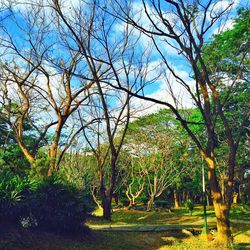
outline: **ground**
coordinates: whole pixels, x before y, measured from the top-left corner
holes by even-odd
[[[197,207],[191,217],[184,209],[177,210],[171,213],[162,211],[151,212],[137,211],[115,211],[112,216],[112,222],[108,223],[99,218],[91,217],[87,223],[90,227],[96,229],[77,235],[66,235],[62,236],[34,230],[19,228],[8,225],[1,225],[0,232],[0,249],[26,249],[49,249],[53,250],[84,249],[96,250],[107,249],[122,249],[126,250],[141,249],[149,250],[156,249],[219,249],[216,245],[214,241],[202,241],[197,234],[202,227],[202,212],[200,207]],[[250,216],[250,212],[241,208],[237,208],[232,212],[235,249],[250,249]],[[215,227],[213,212],[211,209],[208,213],[208,224],[210,229]],[[164,230],[157,231],[160,227]]]

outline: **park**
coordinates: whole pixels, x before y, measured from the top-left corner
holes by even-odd
[[[250,108],[249,61],[250,21],[249,7],[244,0],[74,0],[70,1],[58,0],[1,0],[0,5],[0,249],[149,249],[250,249]]]

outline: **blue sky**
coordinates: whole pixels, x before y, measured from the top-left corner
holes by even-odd
[[[192,73],[189,64],[170,46],[160,39],[158,37],[156,40],[170,64],[177,73],[186,81],[191,85],[194,83],[191,77]],[[21,0],[19,5],[13,8],[14,14],[17,22],[20,27],[18,28],[15,23],[8,18],[2,23],[9,32],[14,38],[18,47],[25,50],[27,45],[25,41],[24,32],[20,31],[20,28],[24,28],[26,24],[20,13],[24,15],[26,14],[27,5],[23,5]],[[159,99],[171,102],[171,99],[167,93],[166,81],[162,73],[160,78],[152,84],[148,85],[144,90],[144,94]],[[152,50],[149,66],[150,72],[148,77],[152,78],[164,69],[156,69],[161,60],[158,53],[154,50]],[[172,82],[174,91],[182,97],[180,101],[185,107],[190,107],[192,103],[176,82],[174,78],[165,71],[166,75]],[[122,37],[124,29],[124,24],[118,21],[112,28],[111,36],[110,41],[119,41],[119,36]],[[74,7],[82,6],[81,0],[75,0],[68,3],[66,0],[65,5],[63,10],[71,21],[74,21],[74,16],[72,16],[73,12],[71,12]],[[136,52],[139,56],[141,52],[149,47],[151,42],[150,38],[146,37],[145,35],[141,35],[141,37],[136,45]],[[54,45],[56,49],[53,52],[56,57],[67,59],[69,55],[67,51],[63,49],[63,43],[61,43]],[[140,11],[143,7],[140,1],[133,1],[133,6],[137,12],[141,13],[141,19],[144,26],[148,26],[148,20],[144,13]],[[233,1],[224,0],[222,1],[217,1],[217,3],[213,9],[214,12],[224,8]],[[231,17],[235,15],[236,9],[247,3],[243,0],[241,1],[237,0],[233,6],[231,12]],[[58,39],[60,39],[55,33],[51,34],[46,36],[46,44],[52,44]],[[232,19],[222,21],[222,26],[224,26],[224,30],[232,27]],[[210,38],[213,34],[218,32],[218,26],[215,25],[206,35],[205,38]],[[167,17],[174,20],[174,18],[169,10],[165,9]],[[81,69],[86,68],[84,63],[79,63],[79,73],[83,72]],[[99,46],[97,42],[93,42],[93,49],[97,51],[99,50]],[[48,21],[51,17],[51,13],[49,9],[46,10]],[[153,109],[150,103],[150,110],[155,111],[159,107],[155,104]],[[11,14],[8,11],[1,13],[1,16]],[[137,101],[139,106],[144,105],[138,99]],[[138,36],[138,31],[134,30],[134,36]],[[152,11],[150,5],[147,10]],[[199,17],[197,17],[197,24],[198,22]],[[74,43],[71,40],[70,43]],[[1,31],[2,35],[4,35]],[[150,112],[152,111],[145,111]]]

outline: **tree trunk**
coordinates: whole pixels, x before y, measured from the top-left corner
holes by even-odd
[[[210,202],[209,195],[207,193],[206,198],[207,206],[210,206]]]
[[[211,191],[213,202],[217,223],[217,235],[216,240],[221,244],[226,247],[231,247],[232,245],[232,235],[230,227],[229,217],[229,213],[230,207],[224,203],[223,202],[222,195],[220,190],[219,187],[215,170],[214,161],[210,158],[206,159],[209,169],[208,175]]]
[[[129,188],[128,188],[125,193],[129,201],[129,205],[125,208],[128,210],[132,207],[133,199],[132,201],[132,196],[130,196],[129,192]]]
[[[100,184],[100,191],[102,200],[103,214],[103,218],[109,221],[111,221],[111,215],[112,201],[113,191],[115,183],[116,171],[116,157],[112,155],[111,160],[111,171],[110,180],[107,190],[105,187],[102,171],[99,171]]]
[[[57,171],[59,166],[56,166],[56,162],[58,147],[59,140],[61,135],[62,128],[65,122],[65,119],[62,118],[61,115],[58,114],[58,123],[56,128],[55,133],[53,140],[49,157],[50,157],[50,162],[48,171],[47,175],[50,176],[52,175],[54,171]]]
[[[238,198],[238,193],[236,192],[234,192],[233,197],[233,203],[236,204],[237,204]]]
[[[90,189],[92,196],[93,200],[98,207],[99,209],[103,209],[96,196],[96,188],[94,187],[92,188],[90,188]]]
[[[221,192],[223,201],[225,201],[225,177],[224,173],[220,175],[221,182],[220,180],[221,184]]]
[[[103,184],[103,182],[101,182],[101,185],[100,190],[102,202],[103,214],[103,218],[109,221],[111,221],[111,208],[112,196],[110,194],[110,190],[106,190],[106,189]]]
[[[105,195],[105,197],[102,202],[103,206],[103,218],[109,221],[111,221],[111,199],[110,195]]]
[[[29,162],[30,164],[34,163],[36,159],[35,158],[24,145],[23,141],[21,141],[23,140],[17,137],[17,141],[19,146],[25,157]]]
[[[147,203],[147,211],[151,211],[152,209],[153,204],[154,200],[154,196],[152,195],[151,194],[150,198]]]
[[[181,193],[178,193],[178,202],[180,206],[182,203],[181,197]]]
[[[179,205],[177,191],[175,187],[174,189],[174,208],[179,208]]]
[[[232,239],[232,234],[230,226],[229,215],[229,210],[228,206],[224,205],[214,202],[214,206],[217,222],[217,235],[216,240],[223,245],[228,247],[230,250],[230,246],[231,248],[233,242]]]

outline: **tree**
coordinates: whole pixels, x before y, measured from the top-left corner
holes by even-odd
[[[126,154],[127,159],[129,159],[129,161],[125,166],[124,171],[128,172],[127,173],[126,179],[124,185],[126,188],[125,193],[129,201],[128,207],[127,208],[129,209],[136,205],[136,201],[143,193],[146,185],[146,174],[140,162],[138,163],[137,159],[135,160],[133,159],[133,155],[131,154]],[[122,164],[123,166],[123,162],[122,160]]]
[[[132,162],[129,171],[134,171],[134,166],[137,166],[137,171],[145,181],[141,181],[137,194],[140,194],[144,190],[140,190],[145,187],[148,193],[148,197],[147,210],[150,211],[154,202],[155,198],[157,198],[168,188],[174,185],[180,177],[186,173],[190,166],[184,164],[183,158],[186,158],[182,155],[187,147],[183,146],[187,143],[182,141],[180,137],[175,136],[178,128],[176,127],[171,114],[168,110],[161,110],[157,113],[142,117],[130,124],[126,141],[125,147],[130,155]]]
[[[219,22],[227,18],[227,14],[233,4],[231,3],[223,8],[219,8],[216,1],[210,1],[203,3],[197,1],[189,2],[168,0],[163,2],[151,0],[151,1],[142,0],[136,10],[133,9],[133,5],[127,1],[125,3],[116,1],[116,6],[112,9],[107,11],[113,15],[116,15],[121,20],[131,25],[152,39],[156,50],[161,58],[166,68],[175,78],[177,83],[181,85],[190,96],[203,117],[204,135],[201,137],[197,136],[192,129],[191,124],[195,124],[195,122],[185,119],[176,107],[169,102],[145,96],[134,92],[124,86],[111,85],[116,89],[121,89],[136,97],[167,106],[174,114],[189,135],[207,164],[208,170],[208,177],[210,185],[217,222],[217,230],[218,228],[217,240],[226,246],[229,242],[232,247],[232,237],[229,219],[229,215],[232,199],[234,176],[234,171],[236,163],[236,157],[243,129],[246,122],[249,118],[249,112],[244,114],[244,119],[239,122],[237,135],[233,133],[234,124],[231,124],[224,109],[225,103],[222,97],[219,85],[220,82],[225,81],[230,85],[234,84],[240,77],[240,74],[231,75],[229,80],[228,76],[222,75],[219,82],[210,72],[206,62],[206,57],[203,52],[206,37],[211,29],[215,27]],[[215,157],[216,153],[216,132],[219,119],[221,120],[222,128],[224,132],[227,143],[226,147],[228,179],[226,186],[226,197],[225,202],[222,198],[221,192],[218,182]],[[183,60],[185,67],[193,73],[191,75],[194,80],[194,87],[190,86],[189,79],[183,77],[172,67],[168,58],[168,54],[163,48],[164,44],[176,51],[176,58]],[[243,62],[239,61],[236,66],[240,68]],[[230,91],[227,101],[232,96]],[[247,57],[247,53],[243,51],[244,57]]]
[[[32,9],[28,8],[24,13],[18,12],[8,19],[18,32],[19,38],[7,26],[2,30],[1,47],[5,52],[1,64],[1,78],[2,84],[1,89],[2,93],[1,97],[2,109],[5,115],[8,119],[8,124],[14,130],[17,143],[28,161],[33,165],[37,160],[38,149],[45,145],[47,150],[47,156],[49,160],[47,175],[51,175],[58,170],[63,155],[69,147],[74,138],[80,133],[83,128],[78,129],[75,125],[71,124],[71,129],[69,129],[69,123],[75,122],[69,119],[76,110],[87,101],[88,97],[87,89],[91,86],[91,80],[87,79],[77,79],[73,76],[78,72],[81,55],[63,45],[68,43],[62,39],[58,42],[58,34],[54,32],[54,28],[52,24],[48,25],[48,17],[43,8],[33,6]],[[32,145],[28,145],[23,138],[29,133],[24,125],[27,120],[32,128],[35,135]],[[65,55],[63,56],[55,52],[56,47],[62,49]],[[63,133],[66,138],[63,143]],[[19,46],[22,42],[23,46]]]
[[[119,85],[124,84],[129,88],[139,82],[144,85],[157,78],[157,74],[146,80],[144,75],[151,71],[148,62],[150,56],[148,51],[144,51],[143,55],[138,56],[135,49],[138,43],[138,39],[133,40],[133,33],[127,26],[123,29],[121,37],[114,35],[115,27],[117,18],[108,18],[105,12],[101,9],[96,1],[84,2],[86,8],[79,7],[73,9],[70,14],[65,13],[63,6],[59,1],[53,1],[51,7],[54,11],[57,17],[58,23],[62,29],[62,36],[71,41],[70,45],[79,51],[85,66],[88,70],[89,79],[93,79],[93,87],[89,90],[93,95],[90,99],[90,107],[89,112],[86,112],[88,116],[100,119],[100,122],[89,128],[96,140],[87,139],[91,135],[90,131],[84,134],[85,138],[96,157],[98,168],[98,174],[100,182],[100,191],[105,219],[111,220],[111,202],[117,176],[117,164],[131,115],[130,106],[131,95],[120,91],[114,91],[110,87],[110,83],[115,83]],[[108,174],[104,175],[104,166],[108,166]],[[77,74],[78,78],[87,77],[82,74]],[[82,113],[80,121],[84,121]],[[103,135],[104,140],[101,139]]]

